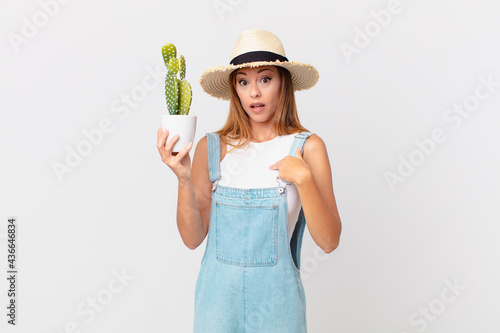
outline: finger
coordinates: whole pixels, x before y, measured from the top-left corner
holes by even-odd
[[[161,126],[158,130],[157,137],[157,146],[159,149],[165,146],[165,140],[168,135],[169,131],[167,129],[163,130]]]
[[[299,159],[302,159],[302,154],[301,156],[302,148],[303,147],[298,147],[298,148],[295,153],[295,157]]]
[[[269,169],[279,169],[280,163],[281,165],[281,160],[277,162],[269,167]]]
[[[169,142],[165,145],[165,150],[166,148],[167,152],[171,153],[175,144],[179,139],[179,135],[177,134],[173,136]]]
[[[193,143],[189,143],[177,154],[174,160],[174,163],[180,162],[183,159],[186,154],[188,154],[191,149],[193,145]]]

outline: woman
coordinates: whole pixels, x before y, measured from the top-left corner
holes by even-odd
[[[293,91],[307,89],[315,85],[319,75],[312,65],[288,61],[280,40],[270,32],[259,30],[248,30],[241,34],[233,50],[230,66],[216,66],[204,72],[199,82],[205,91],[214,97],[230,100],[230,112],[225,126],[217,132],[209,133],[198,142],[191,167],[188,145],[178,153],[172,153],[172,148],[179,137],[173,137],[165,147],[168,131],[158,130],[158,148],[162,159],[179,178],[177,224],[184,243],[191,249],[196,249],[209,234],[196,286],[194,332],[307,332],[305,295],[300,277],[300,253],[303,233],[306,223],[310,234],[317,245],[326,253],[332,252],[339,244],[341,224],[334,197],[330,164],[324,142],[299,124]]]

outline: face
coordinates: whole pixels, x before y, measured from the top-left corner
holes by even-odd
[[[241,68],[237,71],[235,88],[244,110],[249,116],[251,121],[263,123],[271,120],[276,110],[280,91],[281,80],[276,66],[261,66],[250,68]]]

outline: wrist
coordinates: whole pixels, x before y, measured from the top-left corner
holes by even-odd
[[[306,169],[308,170],[303,172],[301,177],[299,177],[299,178],[296,184],[295,184],[298,189],[302,187],[307,186],[312,180],[313,182],[313,177],[311,172],[310,169]]]
[[[183,185],[181,186],[187,186],[192,185],[192,181],[191,179],[187,180],[183,180],[179,179],[178,178],[179,186]]]

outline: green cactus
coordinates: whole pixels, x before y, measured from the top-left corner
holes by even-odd
[[[175,75],[176,74],[178,73],[179,69],[179,62],[177,58],[170,58],[168,68],[171,73]]]
[[[166,101],[169,114],[173,115],[178,114],[179,88],[177,79],[174,74],[168,72],[166,76],[165,87]]]
[[[165,81],[165,88],[166,102],[169,114],[174,115],[178,114],[183,115],[188,115],[190,109],[192,98],[192,90],[190,85],[186,79],[185,81],[186,69],[186,65],[184,56],[180,55],[178,59],[176,56],[176,47],[171,43],[163,45],[162,52],[165,64],[168,70]],[[180,79],[176,78],[179,72]]]
[[[183,80],[185,79],[186,69],[185,59],[183,55],[180,55],[179,59],[180,73],[180,79]]]
[[[176,56],[176,47],[172,44],[168,43],[170,44],[165,44],[162,48],[162,52],[165,64],[167,67],[168,69],[170,57],[171,58],[175,58]]]
[[[192,99],[192,90],[190,84],[185,80],[181,80],[180,83],[179,87],[180,93],[180,103],[179,108],[180,106],[179,114],[186,115],[190,112],[189,111]]]

